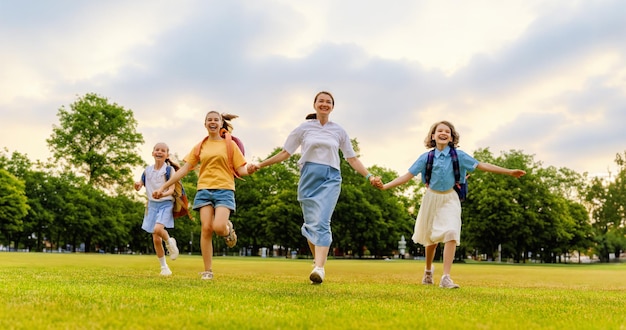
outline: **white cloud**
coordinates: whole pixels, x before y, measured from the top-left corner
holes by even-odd
[[[117,1],[77,3],[72,1],[39,2],[40,6],[28,6],[21,2],[0,3],[0,41],[5,46],[0,54],[0,110],[4,118],[0,125],[0,145],[29,154],[33,159],[46,159],[47,151],[45,140],[50,134],[57,110],[75,101],[77,97],[93,91],[133,111],[146,141],[142,155],[150,163],[150,151],[155,142],[166,141],[181,157],[206,133],[201,123],[206,112],[213,109],[240,115],[234,122],[235,134],[245,140],[248,157],[264,157],[283,143],[287,135],[312,109],[312,98],[319,89],[334,92],[337,104],[332,117],[360,142],[364,163],[404,172],[424,148],[421,141],[432,123],[444,119],[454,122],[462,135],[462,147],[467,151],[488,147],[497,154],[500,150],[522,150],[549,165],[566,166],[578,171],[600,172],[612,165],[615,153],[625,150],[626,133],[619,125],[624,122],[626,103],[626,14],[620,1],[578,2],[505,1],[331,1],[299,2],[279,0],[271,1]]]

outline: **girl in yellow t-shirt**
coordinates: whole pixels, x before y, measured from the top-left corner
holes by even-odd
[[[200,162],[198,178],[197,191],[192,208],[199,211],[201,223],[201,248],[204,265],[204,270],[201,274],[201,279],[208,280],[213,279],[212,264],[213,247],[212,242],[213,232],[224,238],[227,246],[232,247],[237,243],[237,237],[232,223],[229,219],[230,213],[236,209],[234,175],[241,176],[248,175],[247,164],[242,152],[234,141],[226,139],[232,127],[228,121],[238,116],[227,114],[221,114],[215,111],[211,111],[206,114],[204,125],[209,135],[198,145],[194,147],[184,159],[185,163],[169,180],[153,193],[154,197],[158,198],[165,190],[183,177]],[[232,156],[228,154],[232,151]],[[228,158],[232,157],[232,161]]]

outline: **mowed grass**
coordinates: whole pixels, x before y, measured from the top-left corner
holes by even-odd
[[[308,278],[313,261],[276,258],[240,257],[215,257],[213,269],[216,277],[211,281],[201,281],[202,261],[199,256],[182,255],[175,261],[167,260],[174,274],[168,278],[159,277],[159,263],[154,255],[47,254],[40,253],[0,253],[0,329],[196,329],[205,328],[228,329],[626,329],[626,264],[566,265],[454,264],[452,274],[460,289],[450,290],[420,285],[424,262],[411,260],[329,260],[326,266],[326,281],[321,285],[310,285]],[[435,263],[436,284],[441,276],[442,265]]]

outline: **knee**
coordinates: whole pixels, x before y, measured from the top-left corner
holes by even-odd
[[[202,226],[201,229],[201,233],[206,236],[209,237],[213,234],[213,228],[210,226]],[[210,236],[207,236],[208,235]]]

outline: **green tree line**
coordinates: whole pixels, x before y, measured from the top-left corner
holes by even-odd
[[[58,113],[59,121],[47,142],[54,158],[45,162],[29,160],[27,156],[18,152],[0,151],[0,245],[10,249],[38,251],[73,251],[119,253],[153,253],[151,236],[140,229],[146,202],[145,197],[132,189],[132,171],[147,164],[139,156],[138,148],[143,142],[143,136],[136,132],[137,123],[132,112],[96,94],[86,94],[70,105],[70,110],[62,106]],[[615,155],[619,171],[613,181],[589,177],[566,168],[545,167],[532,156],[515,149],[495,156],[487,147],[474,152],[475,159],[509,168],[523,169],[528,173],[519,179],[477,171],[469,176],[469,198],[463,203],[461,247],[456,251],[458,260],[468,256],[526,262],[530,259],[548,263],[564,262],[563,257],[573,254],[596,255],[605,263],[611,254],[618,256],[626,249],[626,218],[624,203],[626,199],[626,153]],[[383,257],[397,254],[398,242],[403,235],[407,241],[407,252],[414,256],[423,255],[423,247],[410,241],[414,223],[425,187],[418,179],[387,192],[372,187],[344,161],[341,162],[342,190],[332,219],[333,241],[330,254],[340,257]],[[238,209],[231,217],[238,234],[238,245],[230,251],[221,240],[214,240],[216,254],[229,253],[256,255],[260,248],[276,248],[281,255],[309,253],[306,242],[300,233],[302,214],[296,197],[299,174],[297,163],[298,154],[286,161],[264,169],[237,182],[236,200]],[[200,229],[197,213],[192,220],[179,218],[170,234],[178,239],[181,252],[198,253]],[[197,175],[193,171],[182,180],[191,201],[195,195]],[[387,182],[398,176],[394,171],[375,165],[368,169]],[[358,141],[352,140],[355,150],[359,153]],[[268,157],[280,151],[277,147]]]

